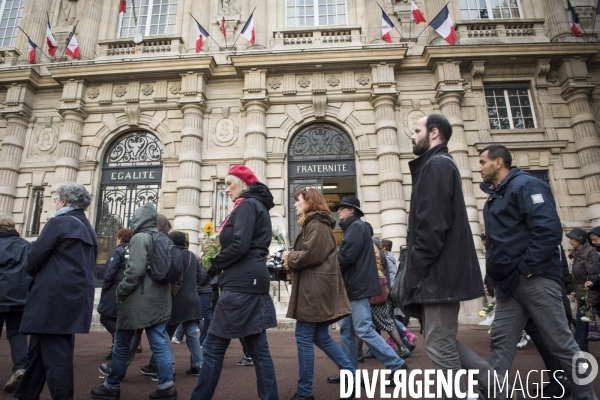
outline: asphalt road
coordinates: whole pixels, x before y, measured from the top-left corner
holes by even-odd
[[[90,399],[89,392],[92,387],[102,384],[104,378],[98,371],[98,367],[110,350],[109,346],[111,342],[109,333],[93,333],[85,335],[77,335],[74,361],[75,367],[75,399]],[[241,367],[235,364],[242,358],[242,350],[238,340],[234,340],[227,351],[219,383],[214,400],[257,399],[254,367],[247,366]],[[293,331],[269,330],[268,339],[276,370],[279,396],[282,400],[290,399],[294,395],[298,376],[297,353]],[[148,394],[156,389],[156,383],[139,372],[139,367],[145,364],[151,355],[145,335],[143,341],[144,351],[136,356],[121,386],[121,399],[148,399]],[[320,350],[315,349],[315,366],[314,395],[316,399],[339,399],[339,385],[326,384],[326,376],[338,374],[336,367]],[[176,361],[176,385],[180,399],[189,399],[191,393],[198,378],[184,375],[189,367],[189,354],[186,344],[175,345]],[[532,370],[542,370],[544,366],[532,342],[523,349],[518,350],[511,374],[511,381],[518,370],[525,385],[527,374]],[[458,338],[486,359],[489,352],[489,337],[486,329],[460,329]],[[0,340],[0,381],[3,385],[11,376],[10,348],[4,334]],[[417,348],[407,362],[412,369],[421,369],[432,368],[432,364],[423,347],[422,336],[417,335]],[[367,359],[360,367],[370,370],[382,368],[381,364],[375,359]],[[591,342],[589,351],[600,360],[600,342]],[[530,374],[529,387],[533,389],[540,380],[540,374]],[[600,394],[600,376],[594,382],[596,394]],[[11,395],[0,391],[0,399],[12,399]],[[40,399],[51,399],[46,388]],[[334,331],[333,336],[339,343],[339,332]],[[375,398],[380,398],[378,389]],[[367,398],[363,392],[361,398]]]

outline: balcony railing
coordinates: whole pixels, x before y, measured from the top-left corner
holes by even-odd
[[[283,46],[337,45],[342,45],[346,44],[350,45],[364,42],[364,37],[361,33],[361,27],[345,27],[332,27],[288,28],[274,32],[274,47]]]
[[[183,53],[182,39],[179,37],[151,37],[145,38],[142,42],[137,44],[133,42],[133,38],[124,38],[99,41],[100,51],[99,57],[128,56],[155,54]]]
[[[20,55],[20,53],[17,48],[13,47],[0,48],[0,65],[7,66],[17,65]]]
[[[548,42],[549,40],[545,33],[543,25],[545,20],[540,19],[532,20],[530,19],[526,20],[520,19],[500,20],[480,20],[460,21],[456,23],[456,28],[460,44],[504,43]]]

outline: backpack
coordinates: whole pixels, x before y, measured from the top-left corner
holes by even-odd
[[[147,273],[155,282],[163,284],[175,283],[180,281],[183,271],[182,264],[183,266],[182,252],[177,248],[166,234],[162,233],[151,233],[152,237],[152,241],[148,255],[148,260]]]

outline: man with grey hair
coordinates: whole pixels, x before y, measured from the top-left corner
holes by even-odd
[[[13,397],[23,400],[38,399],[47,380],[50,394],[53,399],[72,399],[74,395],[73,366],[74,333],[88,333],[91,325],[95,290],[93,274],[97,256],[98,246],[97,235],[83,212],[91,204],[91,196],[80,183],[65,183],[58,188],[54,199],[56,215],[47,222],[28,255],[26,270],[34,279],[27,294],[26,303],[19,332],[32,335],[30,347],[30,362]]]

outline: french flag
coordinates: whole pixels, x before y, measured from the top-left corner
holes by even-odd
[[[254,45],[255,41],[255,32],[253,19],[253,15],[252,13],[250,17],[244,26],[241,32],[242,35],[249,41],[251,45]]]
[[[437,33],[444,37],[446,41],[452,45],[454,45],[457,38],[453,22],[452,22],[447,5],[446,5],[430,23]]]
[[[209,37],[209,35],[207,31],[196,21],[197,27],[197,34],[196,49],[196,53],[199,53],[203,45],[205,39]]]
[[[576,37],[580,37],[581,35],[578,16],[577,15],[572,7],[570,2],[568,2],[568,6],[569,12],[568,14],[570,27],[572,32]]]
[[[125,13],[126,11],[126,0],[120,0],[119,5],[119,13]]]
[[[79,47],[74,31],[70,39],[66,49],[65,54],[77,59],[80,59],[80,54]]]
[[[225,16],[222,16],[221,25],[221,29],[223,36],[226,36],[226,23]]]
[[[382,24],[381,28],[382,34],[381,32],[382,38],[383,40],[389,43],[392,43],[392,39],[390,33],[393,29],[394,25],[382,8]]]
[[[31,64],[35,64],[36,52],[36,50],[38,46],[33,42],[31,38],[28,37],[28,43],[29,63]]]
[[[415,1],[411,1],[411,11],[410,18],[416,23],[414,24],[418,24],[422,22],[426,22],[426,19],[417,6],[414,2]]]
[[[51,57],[54,57],[57,49],[58,45],[56,41],[53,36],[50,25],[49,21],[48,20],[47,31],[47,36],[48,52]]]

